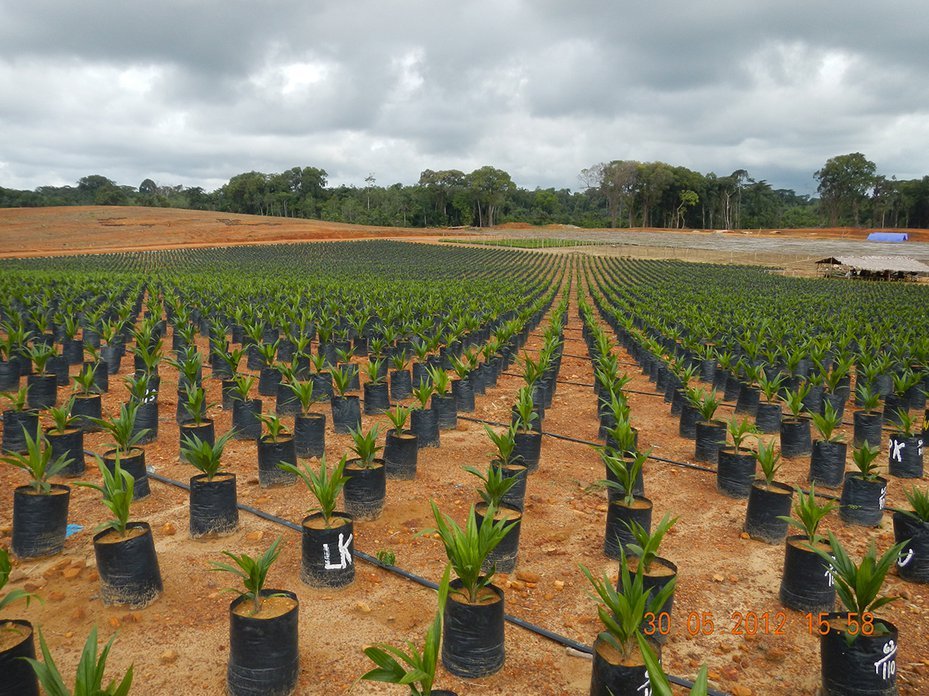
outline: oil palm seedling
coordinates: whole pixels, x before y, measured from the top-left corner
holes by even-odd
[[[810,629],[820,634],[822,686],[824,693],[891,693],[895,691],[896,673],[895,657],[899,641],[896,627],[876,613],[897,597],[881,595],[881,590],[887,573],[898,559],[905,544],[899,542],[879,555],[873,541],[859,563],[853,561],[839,540],[830,531],[828,551],[811,545],[812,549],[830,566],[836,593],[845,611],[834,614],[820,614]]]
[[[782,408],[780,398],[786,379],[781,372],[769,378],[763,371],[759,376],[759,387],[761,394],[757,409],[755,421],[760,431],[764,433],[779,433],[781,428]]]
[[[206,399],[206,391],[200,386],[187,385],[182,400],[179,405],[184,414],[179,427],[179,440],[181,444],[189,437],[194,435],[207,442],[212,443],[215,438],[214,420],[206,417],[208,405]],[[181,449],[181,461],[185,461],[183,451]]]
[[[34,367],[34,373],[27,375],[28,401],[30,408],[41,410],[48,408],[57,404],[57,377],[47,370],[49,363],[56,355],[54,348],[43,344],[29,346],[28,353]]]
[[[285,415],[297,415],[300,411],[300,405],[297,396],[290,387],[298,379],[297,370],[291,365],[281,362],[273,364],[273,368],[279,373],[279,379],[276,384],[275,393],[275,410],[278,414]]]
[[[432,409],[436,414],[438,425],[441,430],[447,430],[454,429],[457,425],[457,410],[455,398],[449,391],[451,381],[447,372],[441,366],[427,367],[427,373],[434,390],[431,399]]]
[[[318,471],[305,464],[299,465],[281,464],[281,468],[302,480],[316,501],[316,505],[302,521],[302,547],[301,580],[310,586],[333,588],[346,586],[354,580],[353,517],[346,512],[336,511],[339,497],[348,481],[344,473],[348,458],[344,455],[330,473],[324,456],[321,460]]]
[[[431,447],[438,447],[440,443],[439,426],[435,410],[429,407],[429,401],[434,392],[434,385],[427,379],[414,387],[413,394],[419,404],[414,404],[411,414],[411,430],[417,437],[418,448]]]
[[[646,531],[651,529],[652,501],[636,491],[641,489],[641,474],[649,452],[632,452],[620,457],[604,449],[600,454],[608,470],[608,478],[599,482],[610,490],[615,491],[608,501],[604,547],[604,553],[611,558],[620,559],[622,548],[635,541],[629,529],[633,521]]]
[[[740,387],[735,408],[735,414],[756,415],[760,398],[760,391],[757,386],[763,373],[762,367],[744,358],[740,358],[737,364],[737,369],[740,376]]]
[[[836,593],[829,566],[812,547],[828,552],[830,548],[819,532],[819,527],[823,519],[839,506],[831,501],[820,504],[816,501],[815,482],[808,493],[796,488],[797,499],[793,507],[793,516],[780,518],[789,525],[798,529],[800,534],[787,537],[780,593],[782,605],[796,610],[815,613],[833,611]]]
[[[318,399],[316,394],[314,381],[294,379],[287,385],[297,400],[300,411],[295,415],[293,431],[294,437],[295,450],[297,457],[322,457],[325,451],[325,414],[310,411]]]
[[[880,401],[879,393],[865,384],[857,384],[856,389],[856,395],[862,409],[853,414],[854,433],[853,440],[853,445],[857,447],[866,442],[874,447],[880,447],[881,441],[882,416],[878,408]]]
[[[24,696],[39,696],[38,684],[30,665],[24,660],[35,657],[33,626],[29,621],[18,619],[0,619],[0,633],[5,639],[4,644],[0,650],[0,671],[4,676],[4,687],[9,694],[20,694]],[[25,602],[27,608],[37,596],[20,588],[16,588],[0,595],[0,612],[18,601]],[[8,551],[0,547],[0,593],[2,593],[9,580],[13,568]]]
[[[917,420],[905,409],[901,408],[898,412],[894,428],[888,439],[889,465],[889,473],[893,476],[904,478],[923,478],[923,442],[922,429],[918,425]]]
[[[524,506],[528,474],[528,470],[521,456],[516,450],[516,428],[512,425],[499,433],[485,425],[484,429],[493,446],[490,462],[492,466],[500,470],[504,478],[514,479],[515,483],[505,492],[502,502],[521,511]]]
[[[417,648],[412,642],[407,642],[406,650],[384,643],[378,643],[364,648],[364,653],[377,666],[360,677],[365,680],[408,686],[410,696],[454,696],[451,692],[433,689],[436,677],[443,624],[443,619],[449,590],[451,565],[446,565],[438,590],[438,610],[427,631],[422,649]]]
[[[321,400],[329,400],[333,394],[333,382],[331,366],[324,353],[318,352],[310,356],[310,363],[313,371],[311,378],[314,382],[316,390],[319,395]]]
[[[356,456],[347,461],[344,472],[347,479],[344,490],[346,512],[359,519],[376,519],[383,508],[386,491],[386,476],[384,460],[376,456],[382,448],[377,443],[379,428],[375,425],[366,433],[360,427],[349,431],[352,438],[351,450]]]
[[[105,393],[109,391],[109,373],[106,364],[100,359],[99,350],[89,344],[85,349],[87,358],[81,367],[81,372],[90,371],[93,383],[94,392]],[[59,379],[59,386],[67,385],[69,381],[73,381],[73,378],[69,378],[67,371],[64,371],[64,380]]]
[[[336,510],[338,499],[344,488],[347,479],[343,472],[348,460],[345,455],[330,473],[324,460],[321,461],[318,473],[304,464],[300,466],[283,463],[279,466],[292,473],[303,481],[317,502],[317,507],[311,510],[319,519],[326,528],[333,528],[343,525]]]
[[[384,360],[375,358],[369,361],[366,366],[366,375],[367,379],[363,387],[365,414],[380,414],[385,412],[390,405],[389,387],[384,369],[385,364]]]
[[[653,648],[642,634],[637,634],[636,638],[642,658],[644,661],[649,679],[649,686],[652,696],[673,696],[672,687]],[[708,696],[708,669],[706,664],[702,665],[692,686],[688,692],[689,696]]]
[[[28,406],[28,388],[24,386],[14,392],[8,392],[0,394],[9,404],[10,408],[3,411],[3,427],[2,452],[26,452],[26,433],[30,434],[34,439],[38,436],[39,422],[38,411]]]
[[[385,472],[387,478],[410,479],[415,478],[418,457],[417,453],[418,449],[417,436],[405,428],[411,412],[410,408],[398,405],[392,409],[387,410],[386,414],[393,427],[386,432],[384,451]]]
[[[40,629],[39,638],[43,660],[39,661],[33,658],[25,658],[45,692],[51,695],[63,695],[72,693],[76,695],[92,694],[102,696],[128,696],[133,680],[133,666],[129,667],[121,679],[113,679],[104,687],[106,665],[115,636],[111,637],[98,655],[97,630],[95,625],[91,630],[86,641],[77,666],[73,691],[68,688],[55,663]]]
[[[120,334],[120,323],[116,320],[103,322],[101,333],[102,342],[101,351],[101,357],[106,366],[107,372],[111,375],[117,374],[120,370],[122,359],[125,353],[125,345],[122,337]]]
[[[157,377],[159,372],[159,365],[162,359],[162,343],[161,339],[155,339],[144,334],[137,334],[133,351],[135,358],[135,369],[137,374],[143,372],[148,374],[153,377]]]
[[[752,538],[772,544],[779,543],[786,537],[788,524],[783,519],[789,515],[794,490],[789,486],[774,479],[781,466],[781,457],[773,442],[767,444],[759,442],[756,457],[762,475],[754,480],[749,493],[744,529]]]
[[[358,364],[351,362],[353,356],[353,352],[350,345],[346,343],[345,348],[335,347],[335,352],[337,364],[335,371],[340,371],[348,375],[349,379],[348,385],[345,391],[361,390],[360,379],[360,369]]]
[[[843,441],[843,435],[837,430],[842,423],[840,413],[833,408],[832,401],[823,401],[823,412],[811,414],[812,422],[820,437],[813,441],[810,465],[809,481],[833,488],[841,486],[844,479],[847,447]]]
[[[787,390],[784,400],[790,414],[782,417],[780,433],[781,454],[785,457],[793,457],[811,453],[811,445],[810,420],[805,414],[807,413],[804,401],[810,392],[811,387],[810,383],[804,383],[795,389]]]
[[[530,472],[538,468],[541,451],[541,429],[540,420],[531,391],[527,386],[523,386],[517,392],[516,401],[512,410],[512,422],[515,427],[514,439],[515,443],[515,453],[521,457],[523,462]]]
[[[599,449],[620,457],[633,456],[638,450],[638,429],[632,426],[628,418],[628,411],[623,411],[614,422],[613,426],[606,433],[606,442],[605,446]]]
[[[409,360],[408,353],[404,350],[397,350],[390,358],[390,366],[391,368],[389,377],[390,391],[391,398],[395,401],[400,401],[409,398],[412,394],[412,381],[411,374],[408,368]]]
[[[265,592],[264,586],[272,564],[276,561],[280,553],[280,545],[281,539],[279,536],[261,556],[253,557],[246,554],[237,554],[227,551],[221,552],[234,562],[235,566],[224,562],[211,562],[211,570],[229,573],[239,578],[242,582],[244,589],[230,588],[246,606],[242,609],[253,617],[261,612],[264,602],[270,595]]]
[[[668,584],[677,580],[677,566],[669,560],[658,555],[660,545],[664,538],[677,522],[678,518],[667,513],[651,532],[634,521],[629,522],[629,531],[635,541],[625,546],[630,554],[627,558],[631,572],[638,572],[638,566],[642,565],[643,584],[645,590],[657,595]],[[674,597],[672,590],[658,615],[647,616],[642,628],[651,639],[659,643],[664,643],[670,631]]]
[[[213,363],[213,376],[222,378],[224,380],[231,380],[234,375],[238,374],[242,358],[245,356],[245,350],[238,347],[226,350],[222,348],[213,348],[212,355],[214,356]]]
[[[484,571],[488,572],[492,566],[501,572],[509,573],[516,567],[522,514],[520,509],[504,503],[504,498],[517,482],[516,478],[505,476],[502,468],[491,463],[484,472],[474,467],[465,467],[465,471],[481,479],[482,487],[477,490],[482,501],[475,508],[478,526],[483,525],[488,518],[488,511],[493,511],[493,522],[505,521],[512,524],[510,531],[502,542],[489,553],[484,562]]]
[[[257,439],[258,459],[258,472],[259,484],[263,487],[292,484],[295,480],[294,476],[279,468],[280,463],[296,464],[296,453],[293,435],[277,414],[269,413],[258,416],[265,432]]]
[[[174,331],[172,339],[172,349],[180,354],[195,346],[197,328],[191,323],[188,315],[183,315],[179,314],[176,318],[174,325]]]
[[[885,424],[899,425],[899,416],[901,412],[908,411],[910,399],[909,392],[915,387],[922,382],[922,376],[915,374],[909,367],[891,375],[892,383],[892,391],[886,395],[884,403],[883,420]]]
[[[706,393],[705,391],[695,387],[684,387],[684,396],[681,402],[679,422],[679,436],[694,440],[696,437],[696,424],[701,419],[700,410],[702,400]]]
[[[195,347],[179,349],[176,358],[166,361],[178,371],[179,376],[178,385],[178,394],[183,393],[187,386],[199,386],[202,378],[202,357]]]
[[[275,366],[275,357],[277,353],[278,341],[271,343],[259,343],[256,349],[259,356],[261,364],[259,376],[258,390],[260,395],[265,396],[276,396],[278,387],[281,380],[281,375],[279,371]]]
[[[113,517],[97,527],[93,539],[93,543],[98,572],[101,582],[101,596],[105,605],[127,605],[134,608],[140,608],[146,606],[156,599],[163,589],[159,566],[150,525],[145,522],[130,522],[131,503],[137,495],[135,479],[130,472],[122,469],[118,454],[111,469],[107,466],[99,466],[103,483],[80,482],[75,485],[94,489],[102,494],[104,504]]]
[[[357,368],[353,365],[345,369],[341,368],[333,371],[332,377],[335,393],[331,400],[331,409],[334,429],[336,433],[347,434],[350,430],[359,428],[361,424],[361,413],[358,395],[346,393],[351,389],[352,380]]]
[[[505,658],[504,637],[504,592],[492,583],[496,571],[492,565],[488,571],[483,570],[486,557],[506,538],[514,523],[495,519],[495,510],[487,508],[484,523],[478,525],[475,507],[471,506],[464,527],[459,526],[453,519],[440,511],[433,500],[431,505],[436,527],[427,532],[438,534],[456,578],[451,582],[444,618],[445,624],[442,645],[442,661],[445,669],[457,676],[476,678],[494,673],[502,667]]]
[[[701,394],[697,409],[699,417],[695,425],[695,460],[717,463],[720,448],[726,445],[726,422],[714,419],[717,410],[721,403],[713,389]]]
[[[749,437],[759,434],[757,426],[748,419],[732,417],[727,423],[727,433],[733,445],[720,448],[717,469],[717,490],[728,496],[736,498],[747,498],[755,479],[757,464],[756,454],[754,450],[743,446]]]
[[[71,380],[74,384],[74,404],[73,409],[74,413],[79,419],[82,428],[88,433],[98,429],[91,419],[102,417],[102,402],[95,375],[99,367],[92,365],[84,365],[81,369]]]
[[[840,516],[845,523],[867,526],[875,526],[880,523],[886,501],[887,480],[879,475],[879,468],[875,461],[879,453],[878,449],[865,442],[859,447],[853,449],[852,457],[857,471],[847,473],[843,484],[840,505]]]
[[[849,375],[853,359],[851,355],[839,357],[832,369],[824,373],[824,388],[823,400],[830,403],[841,418],[844,413],[845,404],[849,396],[850,388]]]
[[[244,589],[229,588],[239,596],[229,605],[230,629],[230,652],[227,670],[227,692],[233,696],[243,696],[256,693],[293,693],[299,673],[298,626],[299,602],[294,592],[265,588],[267,577],[271,567],[279,556],[281,539],[277,538],[263,554],[254,557],[244,553],[222,552],[233,563],[213,562],[211,570],[229,573],[240,579]]]
[[[929,583],[929,490],[914,486],[904,491],[911,510],[895,510],[893,518],[895,541],[904,544],[897,562],[897,572],[904,580],[920,583]]]
[[[0,322],[0,391],[16,391],[19,387],[21,372],[20,354],[24,351],[28,336],[28,332],[20,325],[15,325],[8,322]]]
[[[52,458],[56,459],[63,456],[71,461],[60,473],[66,476],[73,476],[80,475],[84,470],[84,452],[83,433],[78,418],[72,413],[76,397],[73,396],[61,406],[49,409],[49,414],[54,425],[45,434],[52,453]]]
[[[80,325],[77,315],[72,313],[66,313],[59,316],[64,329],[63,346],[63,353],[69,365],[75,365],[80,364],[83,360],[83,340],[76,337],[80,329]]]
[[[13,523],[11,549],[17,556],[28,558],[52,555],[61,551],[64,545],[70,496],[69,486],[50,483],[49,478],[63,471],[72,460],[63,453],[56,458],[40,427],[35,438],[24,432],[27,454],[11,453],[3,455],[0,460],[27,473],[30,478],[29,484],[13,489]]]
[[[129,404],[136,407],[136,416],[134,424],[136,431],[140,434],[139,443],[146,444],[157,439],[158,429],[158,411],[157,390],[152,383],[150,373],[143,372],[138,374],[128,376],[124,379],[129,396]]]
[[[236,432],[235,439],[244,439],[257,440],[261,434],[261,423],[260,418],[262,410],[262,400],[257,398],[249,398],[256,381],[252,375],[237,374],[233,378],[234,383],[230,393],[233,405],[232,414],[232,429]]]
[[[641,632],[641,628],[648,615],[659,616],[677,583],[673,580],[655,594],[645,588],[643,567],[640,563],[635,572],[631,572],[626,554],[620,550],[620,569],[619,586],[615,588],[607,575],[597,578],[582,564],[581,569],[593,587],[599,601],[598,614],[604,630],[598,634],[593,647],[593,666],[590,691],[591,696],[606,696],[610,694],[633,693],[644,683],[648,681],[644,659],[639,652],[637,637]]]
[[[475,392],[470,377],[473,370],[470,354],[466,350],[461,357],[454,355],[450,356],[450,364],[456,376],[451,385],[457,411],[465,413],[473,412],[475,407]]]
[[[234,532],[238,527],[238,515],[235,474],[221,471],[221,459],[224,448],[233,435],[231,430],[214,441],[202,439],[195,434],[190,434],[181,441],[182,460],[194,466],[200,473],[192,477],[189,482],[190,498],[190,535],[194,538],[215,534],[222,535]]]
[[[139,445],[147,431],[137,429],[137,404],[130,403],[121,405],[119,414],[108,419],[92,419],[93,423],[107,433],[112,438],[112,448],[104,452],[102,460],[106,468],[113,472],[116,460],[120,461],[122,469],[130,473],[134,479],[134,490],[136,498],[146,497],[150,492],[145,461],[145,452]]]

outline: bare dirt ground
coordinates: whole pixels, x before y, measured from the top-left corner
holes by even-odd
[[[360,650],[373,641],[420,641],[435,611],[435,593],[356,559],[356,581],[338,592],[309,589],[299,581],[300,541],[297,533],[242,512],[240,532],[222,539],[189,540],[187,493],[153,480],[151,497],[134,505],[132,519],[149,521],[153,528],[166,592],[148,608],[137,611],[102,606],[91,540],[93,528],[107,517],[97,492],[73,487],[70,520],[85,528],[67,540],[62,556],[17,562],[10,587],[31,588],[44,598],[44,604],[15,605],[4,612],[4,618],[23,617],[41,627],[64,674],[72,674],[88,631],[97,624],[102,640],[117,635],[110,661],[112,673],[135,664],[135,694],[224,694],[228,639],[229,576],[208,571],[224,549],[258,554],[279,536],[283,538],[281,557],[271,572],[267,586],[295,591],[300,599],[301,674],[297,694],[403,694],[405,689],[356,681],[371,665]],[[784,549],[741,537],[746,504],[717,494],[714,475],[652,460],[645,471],[646,492],[655,503],[654,520],[669,512],[681,517],[660,552],[680,567],[672,633],[663,652],[666,670],[691,679],[701,663],[708,663],[714,687],[737,696],[816,693],[819,679],[818,637],[810,634],[802,614],[781,607],[778,594]],[[517,571],[496,581],[506,592],[506,612],[587,645],[600,629],[595,603],[578,564],[615,576],[617,565],[602,554],[607,493],[591,486],[605,475],[598,455],[587,445],[545,437],[539,470],[530,476]],[[460,420],[456,430],[442,432],[442,448],[421,450],[416,480],[388,482],[387,507],[377,521],[355,523],[355,544],[359,551],[393,550],[399,566],[436,582],[446,561],[440,542],[419,532],[433,525],[428,500],[461,521],[476,498],[476,479],[462,470],[463,465],[486,466],[490,444],[481,424]],[[501,672],[481,680],[459,680],[439,668],[438,687],[455,689],[459,694],[579,695],[588,693],[590,661],[510,623],[506,629],[507,660]],[[559,387],[544,422],[545,430],[595,442],[597,425],[592,366],[581,337],[576,302],[572,299]],[[897,669],[901,694],[929,694],[929,650],[924,639],[929,627],[929,587],[905,583],[892,573],[885,590],[904,597],[881,613],[901,630]],[[619,353],[632,378],[630,401],[641,444],[661,458],[692,463],[695,443],[678,436],[677,419],[624,352]],[[298,523],[311,498],[303,485],[263,490],[257,484],[257,454],[254,442],[231,441],[222,460],[238,476],[239,501]],[[175,422],[177,373],[163,364],[158,440],[145,447],[147,461],[160,475],[186,482],[196,471],[178,461],[178,428]],[[877,530],[846,526],[833,512],[824,523],[858,556],[873,538],[882,550],[893,542],[889,514]],[[476,418],[505,421],[522,378],[506,374],[477,401]],[[785,613],[783,636],[761,629],[754,635],[737,635],[737,613]],[[24,483],[21,472],[1,467],[0,544],[9,544],[13,486]],[[351,438],[333,433],[327,404],[315,408],[327,414],[327,455],[331,461],[347,451]],[[786,460],[778,479],[805,486],[809,458]],[[126,387],[114,375],[103,411],[112,415],[127,398]],[[209,409],[219,434],[231,428],[231,414],[217,405]],[[714,629],[692,636],[686,624],[711,613]],[[888,505],[905,506],[902,481],[891,480]],[[84,447],[100,453],[107,447],[106,435],[88,434]],[[211,403],[220,403],[220,384],[204,377]],[[364,427],[389,425],[385,416],[364,416]],[[527,347],[531,351],[541,344],[536,330]],[[89,460],[86,480],[100,479]],[[131,372],[131,358],[126,357],[120,375]]]
[[[520,223],[505,224],[491,229],[428,229],[361,226],[312,220],[158,208],[87,206],[67,207],[0,209],[0,258],[154,249],[392,237],[431,241],[475,237],[484,240],[496,238],[564,238],[598,242],[598,246],[577,248],[581,253],[618,255],[651,258],[674,258],[719,263],[773,264],[810,270],[817,259],[836,254],[900,254],[929,260],[929,230],[906,230],[911,241],[904,244],[878,244],[865,242],[869,228],[825,228],[786,230],[671,230],[648,228],[625,230],[591,230],[562,225],[535,227]]]
[[[35,256],[191,247],[226,246],[231,245],[350,239],[387,236],[400,237],[424,234],[424,230],[369,227],[291,218],[253,216],[229,213],[137,207],[81,206],[37,208],[0,209],[0,257]]]

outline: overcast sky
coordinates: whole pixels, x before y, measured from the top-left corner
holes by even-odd
[[[796,2],[789,0],[715,0],[711,2],[641,2],[565,0],[348,1],[129,0],[0,0],[0,186],[23,189],[73,183],[86,174],[99,174],[135,187],[144,179],[214,190],[238,172],[276,172],[307,164],[327,170],[330,184],[362,185],[371,172],[379,185],[416,183],[423,168],[472,170],[488,164],[508,171],[519,186],[579,189],[579,170],[612,159],[658,160],[724,176],[741,168],[773,185],[813,193],[813,174],[830,156],[862,151],[884,175],[912,179],[929,173],[929,7],[917,0]]]

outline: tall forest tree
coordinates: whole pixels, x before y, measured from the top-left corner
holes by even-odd
[[[601,163],[592,167],[592,174],[593,180],[606,201],[609,213],[611,227],[616,227],[618,221],[624,210],[628,213],[629,221],[631,227],[635,209],[634,205],[636,190],[641,164],[631,160],[615,160],[608,163]]]
[[[856,152],[831,158],[814,175],[818,182],[818,190],[824,207],[827,212],[830,225],[837,226],[849,212],[852,224],[859,225],[860,211],[868,198],[868,194],[875,184],[876,165],[870,161],[861,153]]]
[[[428,207],[424,214],[424,226],[435,225],[461,224],[457,209],[453,205],[453,201],[464,190],[466,178],[463,172],[455,169],[434,171],[430,169],[426,169],[421,173],[418,184],[425,192],[424,201]]]
[[[478,227],[493,226],[496,222],[498,213],[506,202],[508,196],[517,189],[508,172],[489,166],[485,166],[468,174],[466,178],[466,186],[474,207]]]

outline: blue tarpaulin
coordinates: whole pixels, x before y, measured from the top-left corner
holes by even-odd
[[[904,242],[908,240],[908,236],[906,233],[884,232],[874,232],[869,234],[868,241],[885,242]]]

